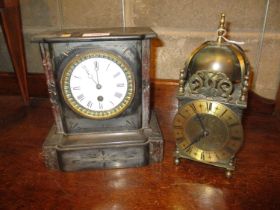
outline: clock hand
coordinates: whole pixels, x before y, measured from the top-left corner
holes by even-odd
[[[184,149],[186,150],[192,146],[194,144],[200,141],[202,137],[205,137],[205,132],[200,133],[196,138],[195,136],[194,140]]]
[[[201,128],[202,128],[204,135],[207,135],[208,132],[207,131],[201,118],[196,109],[194,105],[192,105],[192,108],[196,115],[196,117],[198,120]]]
[[[89,79],[90,79],[97,85],[98,84],[94,79],[92,75],[92,73],[91,75],[87,69],[85,69],[85,70],[87,74]]]
[[[99,69],[99,65],[97,61],[94,61],[94,67],[96,74],[97,79],[97,83],[100,84],[98,74]]]

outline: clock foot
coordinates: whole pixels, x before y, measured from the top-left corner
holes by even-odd
[[[179,165],[180,161],[179,158],[175,158],[174,163],[176,164],[174,165]]]
[[[227,169],[225,173],[225,174],[227,178],[231,178],[234,170],[235,168],[235,158],[234,157],[232,158],[231,159],[228,164]]]
[[[225,174],[227,178],[231,178],[232,176],[232,171],[230,170],[226,170]]]
[[[179,165],[180,161],[179,157],[180,157],[179,151],[177,147],[176,146],[176,150],[174,156],[175,156],[174,163],[175,165]]]

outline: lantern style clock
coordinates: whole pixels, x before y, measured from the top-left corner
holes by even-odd
[[[154,112],[150,112],[149,102],[150,98],[150,82],[149,78],[150,56],[150,40],[157,36],[150,28],[114,28],[112,29],[96,29],[88,31],[75,30],[58,32],[44,34],[34,37],[34,41],[39,42],[51,101],[55,120],[55,124],[49,133],[43,145],[43,153],[46,164],[49,168],[67,171],[73,171],[85,169],[110,168],[138,167],[162,160],[163,150],[163,141]]]
[[[178,109],[173,122],[173,129],[176,140],[175,164],[179,164],[181,158],[184,158],[208,164],[226,169],[226,175],[230,177],[235,167],[235,156],[242,145],[243,141],[242,114],[247,105],[247,98],[249,74],[249,64],[244,52],[241,47],[225,38],[225,17],[222,13],[218,33],[218,37],[216,41],[208,41],[204,43],[194,51],[185,64],[185,68],[180,72],[179,87],[177,95],[178,103]]]

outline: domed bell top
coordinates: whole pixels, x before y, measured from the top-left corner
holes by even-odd
[[[219,72],[223,73],[233,82],[239,82],[241,79],[241,70],[244,66],[245,62],[244,54],[236,45],[225,43],[227,42],[219,43],[214,41],[210,41],[203,44],[192,56],[185,70],[188,72],[188,77],[194,74],[198,71],[204,71]]]
[[[225,15],[222,13],[218,33],[218,37],[216,41],[208,41],[204,43],[194,51],[186,62],[184,70],[180,72],[179,95],[184,93],[185,91],[189,91],[193,95],[197,94],[206,96],[207,97],[220,97],[225,98],[228,100],[232,99],[232,94],[235,94],[235,98],[238,98],[234,90],[242,90],[237,93],[243,95],[239,97],[241,101],[244,100],[247,93],[247,88],[245,91],[244,86],[248,87],[249,69],[249,64],[242,48],[233,41],[227,40],[225,37],[226,32],[225,27]]]

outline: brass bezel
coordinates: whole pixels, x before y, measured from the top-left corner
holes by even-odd
[[[125,62],[123,58],[112,52],[99,50],[88,50],[77,55],[69,61],[63,71],[60,82],[61,89],[63,98],[69,107],[76,113],[84,117],[97,120],[102,120],[114,118],[122,113],[128,108],[132,101],[134,97],[135,93],[135,81],[133,72],[129,65]],[[73,96],[70,87],[70,78],[74,69],[78,64],[87,59],[94,58],[96,57],[109,59],[121,67],[127,79],[128,88],[127,89],[126,95],[121,103],[114,108],[110,110],[104,111],[94,111],[86,108],[78,103],[76,99]]]
[[[173,129],[179,154],[179,157],[186,158],[194,160],[205,163],[216,163],[223,162],[232,158],[238,151],[242,145],[243,141],[243,131],[241,122],[239,118],[235,112],[225,105],[215,101],[204,100],[202,99],[200,100],[195,100],[183,105],[178,111],[174,118],[173,125],[174,129]],[[191,142],[185,134],[185,129],[187,125],[187,121],[194,117],[197,113],[192,112],[188,115],[184,112],[185,108],[191,110],[191,104],[205,104],[212,103],[212,107],[220,107],[219,111],[207,111],[206,106],[201,108],[201,110],[198,109],[198,114],[209,114],[215,116],[221,120],[227,125],[229,136],[225,141],[223,147],[218,150],[213,151],[209,151],[198,148],[195,144],[191,146],[192,150],[186,149]],[[236,127],[234,129],[239,131],[239,135],[236,136],[232,135],[233,132],[229,126],[230,123],[228,118],[223,118],[223,113],[225,113],[225,109],[230,118],[236,123]],[[208,158],[206,154],[207,154],[212,158]]]

